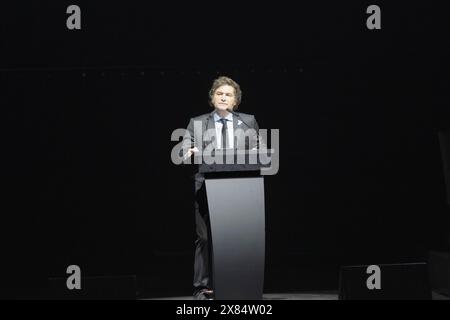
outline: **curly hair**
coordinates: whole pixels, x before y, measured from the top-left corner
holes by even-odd
[[[215,91],[220,87],[225,85],[229,85],[235,89],[235,99],[236,103],[234,107],[233,106],[233,111],[237,109],[241,102],[242,94],[239,84],[230,78],[225,76],[220,76],[219,78],[215,79],[211,88],[209,92],[209,104],[214,107],[213,103],[212,102]]]

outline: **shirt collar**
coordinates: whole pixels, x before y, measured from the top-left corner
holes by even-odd
[[[228,121],[231,121],[232,123],[233,119],[233,115],[231,112],[224,118]],[[220,121],[221,117],[215,112],[214,113],[214,120],[215,122]]]

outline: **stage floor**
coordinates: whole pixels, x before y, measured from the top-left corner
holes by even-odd
[[[328,292],[309,292],[287,293],[272,293],[263,295],[263,300],[338,300],[338,293],[334,291]],[[145,299],[141,300],[193,300],[193,296],[181,296],[179,297],[168,297]],[[433,300],[450,300],[450,297],[445,296],[435,292],[433,292],[432,297]]]

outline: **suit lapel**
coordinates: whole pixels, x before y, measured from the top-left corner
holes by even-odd
[[[233,116],[233,121],[234,137],[236,144],[234,147],[237,149],[239,149],[243,142],[242,140],[242,136],[237,134],[238,133],[237,129],[242,129],[242,122],[238,113],[235,112]]]
[[[208,141],[213,141],[213,145],[215,149],[217,146],[217,142],[215,138],[215,125],[214,116],[214,112],[215,111],[211,112],[209,118],[208,116],[207,122],[205,126],[206,130],[205,140]],[[214,137],[214,138],[212,137],[213,135]],[[213,133],[212,135],[210,134]]]
[[[236,112],[233,116],[233,128],[235,131],[238,127],[239,117]]]

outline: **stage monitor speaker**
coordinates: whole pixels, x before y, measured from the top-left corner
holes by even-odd
[[[136,300],[136,276],[132,275],[128,276],[115,276],[93,277],[81,277],[81,289],[68,289],[67,284],[67,278],[50,278],[49,281],[48,292],[46,296],[47,299],[56,300]]]
[[[405,264],[392,264],[345,266],[341,267],[339,283],[339,300],[430,300],[432,297],[429,281],[428,268],[426,263],[409,263]]]
[[[443,252],[433,251],[429,253],[430,279],[432,289],[436,292],[442,294],[446,296],[450,296],[450,252]]]

